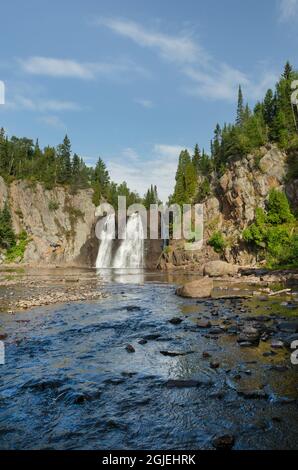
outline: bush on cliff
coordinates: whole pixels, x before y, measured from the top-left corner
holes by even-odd
[[[8,249],[12,247],[16,244],[16,237],[12,227],[12,224],[10,211],[8,206],[6,202],[2,211],[0,211],[0,247],[4,249]]]
[[[270,192],[267,206],[265,210],[257,208],[254,222],[248,228],[243,231],[243,238],[249,245],[253,246],[263,254],[267,261],[268,266],[294,265],[298,265],[298,243],[297,222],[291,212],[288,201],[285,194],[279,191],[273,189]]]

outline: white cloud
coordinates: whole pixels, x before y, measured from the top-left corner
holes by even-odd
[[[175,182],[175,177],[179,154],[185,147],[177,145],[155,144],[152,148],[148,159],[142,158],[133,148],[125,149],[120,157],[107,159],[107,165],[112,179],[118,183],[120,183],[125,180],[130,188],[138,192],[142,196],[152,183],[157,185],[160,198],[166,203],[169,195],[173,190]]]
[[[248,98],[259,99],[266,86],[273,86],[277,76],[267,71],[259,81],[254,81],[243,72],[223,62],[218,61],[214,58],[200,45],[191,37],[180,34],[173,36],[156,31],[148,30],[141,25],[128,20],[122,19],[105,18],[97,20],[97,24],[105,26],[115,33],[130,39],[140,46],[155,49],[161,57],[176,64],[181,74],[187,77],[189,81],[183,88],[187,93],[209,99],[232,100],[236,100],[238,84],[242,85]]]
[[[134,62],[127,60],[120,60],[113,62],[80,62],[68,59],[62,59],[38,56],[34,56],[26,59],[20,59],[19,63],[25,72],[34,75],[42,75],[51,77],[87,79],[94,79],[98,77],[113,77],[118,79],[124,73],[136,73],[144,76],[149,75],[147,71],[141,67],[137,66]]]
[[[147,99],[143,99],[142,98],[138,99],[135,99],[135,102],[141,106],[148,109],[154,108],[152,107],[154,106],[152,101]]]
[[[288,21],[298,16],[298,0],[280,0],[280,8],[281,20],[284,21]]]
[[[40,121],[48,126],[56,128],[65,130],[66,129],[66,125],[64,123],[58,116],[52,115],[45,115],[47,116],[43,116],[39,119]]]
[[[77,111],[81,109],[77,103],[70,101],[50,99],[45,99],[24,97],[23,95],[16,95],[12,100],[7,102],[7,108],[14,110],[24,110],[42,112],[48,112]]]
[[[127,20],[112,18],[101,18],[96,21],[97,24],[106,26],[114,32],[118,34],[129,38],[141,46],[156,49],[162,57],[168,60],[183,63],[191,63],[196,62],[200,57],[200,60],[205,60],[207,59],[205,51],[198,46],[189,36],[182,34],[175,36],[169,35],[159,32],[147,30],[135,22]]]

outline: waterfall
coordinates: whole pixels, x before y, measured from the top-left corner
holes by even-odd
[[[141,216],[137,213],[133,213],[129,218],[127,222],[126,231],[126,238],[122,242],[119,248],[116,253],[113,265],[114,268],[142,268],[144,261],[144,234]]]
[[[101,235],[101,240],[98,252],[96,263],[96,268],[111,268],[112,264],[112,249],[115,230],[115,215],[110,213],[106,218]]]

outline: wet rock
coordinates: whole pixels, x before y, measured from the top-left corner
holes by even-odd
[[[253,345],[257,345],[259,344],[260,336],[260,331],[257,329],[253,327],[248,326],[243,328],[238,339],[238,343],[250,343]]]
[[[201,385],[201,383],[199,380],[195,380],[189,379],[190,380],[170,379],[172,380],[168,380],[166,384],[168,388],[188,388],[197,387]]]
[[[216,335],[223,334],[226,330],[223,328],[218,327],[214,327],[210,329],[208,333],[210,335]]]
[[[298,333],[294,334],[288,336],[284,339],[285,345],[286,347],[291,348],[291,345],[293,342],[298,340]]]
[[[212,444],[215,449],[220,450],[228,450],[232,449],[235,443],[235,438],[233,435],[227,434],[226,435],[218,436],[217,437],[213,439]]]
[[[268,399],[269,395],[263,390],[240,390],[239,389],[238,394],[246,399]]]
[[[271,366],[270,369],[278,372],[284,372],[288,370],[289,369],[288,366],[280,364],[275,364]]]
[[[197,323],[197,327],[200,328],[204,329],[212,327],[211,326],[211,325],[210,321],[206,320],[199,320]]]
[[[153,334],[148,334],[143,336],[143,339],[149,341],[147,340],[151,341],[149,340],[155,340],[159,338],[160,338],[161,335],[158,333],[151,333]]]
[[[187,283],[182,286],[177,288],[176,294],[182,297],[191,298],[206,298],[210,297],[213,287],[213,281],[207,277],[205,277],[198,280],[192,281]]]
[[[143,345],[147,343],[147,340],[145,339],[141,339],[137,342],[141,345]]]
[[[5,333],[4,334],[0,334],[0,340],[2,341],[6,339],[8,335]]]
[[[275,349],[283,348],[284,347],[284,343],[282,341],[278,340],[273,340],[271,343],[271,347]]]
[[[171,351],[161,350],[160,353],[165,356],[175,357],[176,356],[183,356],[194,353],[193,352],[193,351],[182,352],[176,351]]]
[[[126,310],[129,311],[141,311],[141,307],[133,305],[130,305],[126,307]]]
[[[178,317],[174,317],[170,319],[169,322],[170,323],[174,325],[177,325],[181,323],[184,320]]]
[[[126,349],[126,351],[130,353],[134,353],[135,352],[135,348],[130,344],[128,344],[125,349]]]
[[[267,351],[263,353],[263,356],[266,357],[275,356],[276,354],[276,352],[272,351]]]
[[[278,329],[281,331],[285,332],[298,333],[298,322],[296,321],[291,321],[289,322],[279,322],[277,325]]]
[[[210,368],[215,369],[219,368],[220,365],[219,362],[215,361],[211,361],[209,365],[210,365]]]
[[[202,354],[203,359],[204,358],[208,358],[212,357],[210,353],[206,351],[205,350]]]
[[[209,395],[210,397],[211,398],[219,399],[220,400],[224,398],[226,394],[226,392],[222,390],[213,392]]]
[[[227,276],[225,275],[233,276],[238,272],[239,268],[238,266],[223,261],[217,260],[219,261],[211,261],[205,264],[203,269],[205,277],[206,276],[214,277],[218,277]]]

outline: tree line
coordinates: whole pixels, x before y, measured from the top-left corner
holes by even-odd
[[[0,174],[8,183],[17,179],[24,179],[33,183],[38,182],[42,183],[46,189],[52,189],[58,185],[65,185],[73,194],[81,189],[93,188],[93,201],[97,206],[102,199],[107,201],[117,208],[118,196],[126,196],[128,206],[134,203],[143,203],[149,207],[151,203],[158,202],[157,187],[152,185],[142,199],[135,191],[130,190],[125,181],[119,184],[112,181],[104,161],[99,157],[94,167],[87,166],[82,157],[72,152],[70,138],[66,134],[62,143],[56,147],[47,146],[41,150],[38,140],[34,143],[33,139],[13,137],[9,138],[2,127],[0,133]]]
[[[291,105],[292,82],[298,79],[298,72],[294,71],[292,65],[287,61],[282,74],[274,89],[268,89],[263,100],[256,103],[253,110],[245,103],[241,87],[238,90],[238,98],[235,122],[221,126],[217,123],[210,145],[210,152],[209,156],[204,149],[201,153],[197,143],[191,156],[188,150],[183,150],[179,156],[174,193],[170,198],[170,202],[180,204],[202,202],[210,193],[210,185],[211,179],[216,179],[222,176],[230,159],[239,159],[251,152],[268,143],[275,143],[288,154],[289,178],[298,178],[298,131],[297,127],[298,121],[297,109]]]

